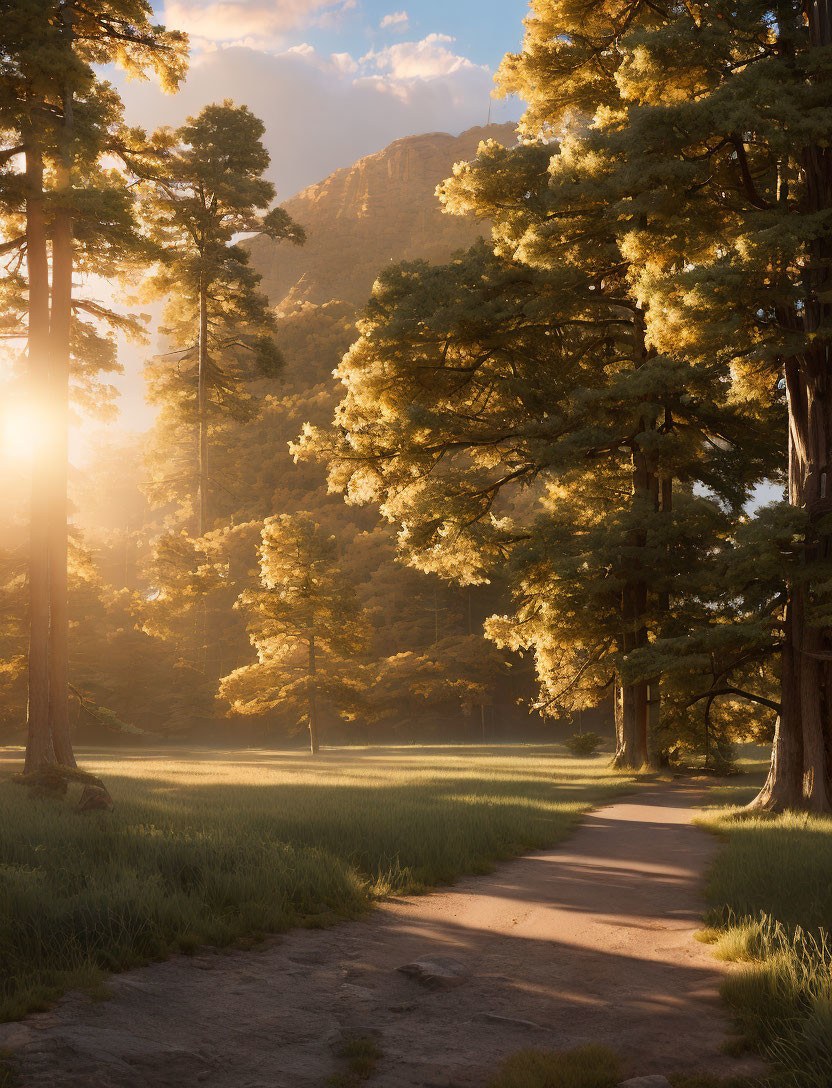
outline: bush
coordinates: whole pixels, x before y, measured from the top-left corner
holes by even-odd
[[[580,757],[586,757],[594,755],[603,742],[603,738],[594,732],[575,733],[565,741],[566,748],[575,756]]]

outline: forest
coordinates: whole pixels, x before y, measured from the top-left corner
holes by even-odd
[[[518,122],[403,138],[279,203],[266,117],[218,90],[182,121],[154,128],[130,113],[126,80],[155,84],[174,104],[210,50],[149,0],[0,0],[0,481],[0,808],[0,1018],[13,1022],[136,965],[288,934],[288,943],[393,898],[389,956],[415,956],[406,932],[432,932],[431,956],[399,968],[439,991],[465,984],[484,937],[449,935],[465,905],[398,914],[400,898],[461,879],[467,890],[497,863],[538,850],[556,866],[562,837],[592,872],[592,901],[536,880],[515,868],[518,902],[561,904],[558,919],[530,922],[515,979],[488,1025],[470,996],[471,1048],[432,1038],[431,1016],[412,1027],[434,1065],[413,1069],[387,1012],[411,1007],[391,982],[366,1024],[356,1012],[377,984],[355,974],[346,1021],[307,977],[306,1012],[340,1025],[317,1065],[269,1051],[298,1088],[434,1084],[526,1088],[611,1088],[641,1073],[678,1088],[828,1088],[832,1056],[832,558],[832,5],[820,2],[530,0],[518,52],[501,42],[493,97],[518,105]],[[627,863],[657,885],[628,884],[631,950],[600,931],[587,944],[622,961],[597,965],[598,978],[661,961],[667,972],[638,982],[655,998],[656,1038],[641,1040],[639,1017],[623,1003],[607,1027],[590,1020],[538,1051],[514,1044],[527,1028],[570,1020],[563,993],[585,985],[586,963],[541,1007],[551,942],[573,950],[569,911],[606,919],[618,894],[612,872]],[[240,1081],[182,1036],[108,1067],[76,1023],[67,1067],[58,1035],[0,1060],[0,1085],[260,1085],[267,1066],[252,1064]],[[638,934],[640,916],[689,916],[687,960]],[[133,368],[151,413],[147,430],[131,430],[119,415],[122,377]],[[702,996],[705,977],[723,971],[722,1003]],[[337,963],[343,946],[321,945],[308,964]],[[293,957],[276,944],[263,954],[291,976]],[[404,33],[414,14],[400,11],[378,25]],[[424,52],[457,39],[434,32],[417,45]],[[502,932],[503,915],[485,912],[481,932]]]

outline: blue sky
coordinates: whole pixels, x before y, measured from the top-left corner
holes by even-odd
[[[487,121],[494,72],[505,52],[520,48],[528,0],[394,0],[393,4],[379,0],[157,0],[157,14],[168,26],[189,31],[192,42],[192,63],[187,82],[176,96],[165,96],[151,83],[127,83],[115,74],[130,123],[154,127],[161,124],[176,125],[208,103],[226,98],[248,105],[266,124],[265,141],[273,159],[270,171],[280,200],[402,137],[435,130],[456,133]],[[141,373],[142,353],[133,346],[119,344],[125,374],[115,382],[121,391],[121,426],[143,430],[152,420],[155,412],[145,404]],[[515,101],[492,102],[493,121],[518,120],[523,106]]]
[[[149,126],[179,123],[207,103],[228,97],[248,105],[266,124],[266,142],[273,156],[272,175],[281,199],[401,137],[429,131],[457,132],[486,122],[491,105],[493,121],[517,120],[522,108],[517,101],[491,101],[493,73],[505,52],[521,46],[526,0],[342,0],[159,0],[156,13],[167,25],[188,31],[192,42],[192,69],[181,92],[170,99],[152,85],[120,84],[131,121]]]
[[[344,19],[339,32],[319,31],[321,45],[325,43],[333,51],[345,48],[352,53],[359,53],[368,40],[376,44],[389,42],[402,37],[421,39],[433,33],[441,33],[454,38],[456,51],[473,62],[495,68],[506,51],[518,49],[522,39],[522,20],[528,8],[527,0],[420,0],[412,3],[390,3],[383,0],[363,0],[348,19]],[[394,17],[403,13],[408,17],[406,22]],[[385,29],[381,25],[386,16],[389,22]]]

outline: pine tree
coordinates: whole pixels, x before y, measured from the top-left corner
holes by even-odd
[[[227,101],[208,106],[175,132],[163,131],[156,136],[163,164],[144,185],[144,214],[150,235],[160,249],[160,260],[147,285],[152,295],[167,299],[162,330],[174,350],[156,362],[150,373],[152,394],[170,408],[174,425],[196,425],[198,431],[196,529],[201,536],[212,526],[209,442],[213,423],[226,415],[244,419],[251,414],[245,383],[260,375],[274,375],[282,362],[274,341],[275,321],[265,296],[257,290],[260,277],[249,265],[247,251],[234,240],[239,233],[254,231],[302,245],[305,233],[279,206],[263,214],[274,198],[274,186],[263,177],[270,158],[262,143],[264,125],[246,108]]]
[[[330,432],[308,427],[296,453],[321,457],[329,463],[330,484],[355,502],[378,501],[385,516],[400,526],[399,545],[414,564],[466,583],[483,582],[505,565],[516,600],[516,616],[489,624],[490,633],[507,647],[535,650],[544,693],[541,706],[553,713],[591,704],[606,696],[612,679],[619,693],[619,763],[637,767],[648,758],[648,728],[658,711],[657,678],[623,668],[667,619],[673,583],[702,542],[702,505],[717,508],[713,500],[686,500],[695,479],[738,504],[745,494],[746,478],[736,479],[739,419],[719,403],[718,376],[643,352],[633,309],[594,291],[593,268],[549,261],[542,269],[479,247],[445,267],[406,264],[381,275],[360,327],[361,336],[338,370],[347,390]],[[492,186],[485,215],[516,206],[521,216],[546,215],[548,148],[523,147],[515,154],[491,145],[474,165],[458,169],[454,183],[471,193]],[[683,480],[676,510],[670,504],[672,478]],[[586,560],[586,539],[605,561]]]
[[[624,36],[618,45],[620,86],[626,109],[606,137],[614,155],[623,146],[636,150],[644,169],[630,179],[632,199],[645,212],[625,240],[634,290],[648,305],[648,335],[659,350],[682,351],[689,359],[726,358],[748,401],[768,405],[785,395],[788,412],[788,498],[795,535],[786,541],[785,604],[772,615],[773,643],[780,648],[781,706],[768,782],[756,802],[757,807],[829,811],[832,801],[832,633],[828,621],[828,466],[832,452],[829,349],[832,263],[832,83],[830,76],[832,21],[828,4],[728,4],[719,0],[704,7],[668,8],[662,21]],[[672,186],[673,204],[654,195]]]
[[[320,743],[320,717],[325,708],[347,715],[357,704],[360,687],[356,659],[366,642],[366,625],[356,595],[339,568],[336,539],[317,524],[310,513],[271,517],[264,523],[260,553],[260,588],[243,593],[238,602],[247,619],[251,642],[257,652],[257,662],[235,670],[222,681],[220,691],[238,713],[255,714],[283,705],[296,715],[298,725],[304,718],[308,727],[311,754],[318,754]]]
[[[175,85],[184,69],[184,37],[151,24],[152,8],[143,0],[96,0],[92,3],[5,0],[2,7],[3,129],[10,138],[9,154],[20,148],[26,158],[21,210],[25,218],[28,362],[33,406],[49,423],[49,439],[36,453],[32,487],[30,570],[30,674],[28,770],[50,761],[75,764],[69,734],[67,699],[67,464],[68,402],[72,359],[99,339],[93,326],[111,320],[119,326],[126,323],[107,308],[73,299],[73,271],[110,272],[114,252],[123,254],[136,242],[130,212],[131,199],[123,179],[101,168],[102,156],[117,149],[123,127],[118,96],[93,72],[93,63],[115,62],[138,77],[153,69],[170,85]],[[93,324],[75,321],[84,308],[93,318]]]

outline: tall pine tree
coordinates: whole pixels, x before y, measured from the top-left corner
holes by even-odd
[[[275,374],[281,362],[274,340],[275,321],[265,296],[257,290],[260,277],[250,266],[247,252],[237,241],[240,232],[256,232],[302,245],[305,232],[279,207],[267,210],[275,195],[274,186],[263,176],[270,159],[262,141],[265,126],[246,107],[227,102],[210,105],[177,130],[157,133],[162,165],[144,185],[144,213],[150,235],[159,247],[161,257],[148,284],[151,294],[166,299],[163,330],[173,351],[157,360],[151,370],[151,391],[172,414],[172,425],[197,427],[195,529],[201,536],[212,526],[210,452],[212,422],[227,415],[244,418],[251,413],[245,383],[258,376]]]
[[[73,274],[76,270],[112,274],[115,265],[137,242],[125,179],[102,168],[103,155],[118,149],[123,128],[119,98],[97,75],[92,64],[115,62],[137,77],[154,70],[168,87],[175,86],[184,69],[185,38],[151,23],[152,9],[144,0],[96,0],[92,3],[5,0],[2,7],[3,127],[9,138],[8,151],[23,150],[25,165],[20,207],[25,220],[28,362],[33,407],[47,423],[48,442],[41,443],[33,463],[30,564],[30,674],[28,768],[33,769],[46,762],[75,763],[69,736],[67,704],[67,473],[68,401],[73,356],[79,360],[99,338],[95,326],[103,322],[126,323],[106,307],[74,299]],[[83,310],[94,320],[85,323],[76,319]],[[100,361],[107,350],[91,352]]]

